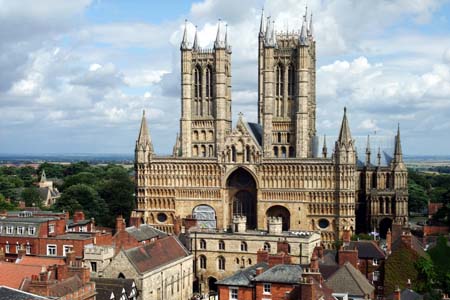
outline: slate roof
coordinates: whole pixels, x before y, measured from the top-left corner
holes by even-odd
[[[326,285],[330,288],[336,293],[347,293],[351,296],[358,296],[363,297],[366,295],[370,295],[375,289],[367,280],[361,272],[348,262],[347,262],[341,267],[326,281]]]
[[[134,289],[137,297],[137,290],[133,279],[129,279],[117,278],[118,279],[110,278],[92,278],[90,279],[96,283],[96,293],[97,291],[96,300],[110,300],[111,294],[112,293],[114,294],[116,299],[119,299],[123,292],[125,292],[125,294],[128,298]]]
[[[376,241],[370,241],[363,240],[359,241],[351,241],[349,245],[350,249],[354,249],[356,247],[358,251],[358,257],[361,258],[365,258],[372,259],[370,258],[381,259],[385,259],[385,254],[375,242]]]
[[[52,297],[61,297],[75,292],[79,290],[83,287],[83,283],[81,279],[76,275],[61,281],[59,281],[49,287],[49,292]]]
[[[255,277],[256,273],[256,269],[260,267],[265,271],[269,268],[268,264],[264,262],[261,262],[244,269],[239,270],[232,275],[216,282],[216,285],[237,286],[250,286],[252,285],[252,281]]]
[[[300,276],[303,270],[300,265],[280,264],[281,265],[276,265],[254,278],[256,282],[278,283],[293,284],[298,284]]]
[[[28,277],[29,279],[33,275],[38,275],[43,267],[39,266],[19,265],[12,263],[0,262],[0,285],[7,286],[13,288],[19,288],[24,278]],[[1,296],[0,299],[4,299]]]
[[[0,299],[17,300],[49,300],[50,298],[43,297],[38,295],[36,295],[22,291],[4,286],[0,286]]]
[[[255,139],[261,147],[262,143],[262,128],[260,124],[255,123],[251,123],[247,122],[247,127],[250,129],[251,135],[252,133]]]
[[[422,257],[428,256],[424,249],[422,243],[413,235],[411,235],[411,247],[416,253]],[[394,251],[398,249],[402,244],[402,239],[400,235],[392,244],[392,248],[391,246],[392,251]]]
[[[73,227],[81,225],[86,225],[92,222],[91,221],[90,219],[83,220],[80,220],[76,223],[74,223],[73,219],[69,219],[66,224],[67,224],[68,227]]]
[[[176,237],[172,236],[166,236],[153,242],[140,246],[126,250],[122,250],[135,268],[140,273],[145,273],[155,269],[156,268],[190,255],[186,248],[182,245]]]
[[[6,218],[0,218],[0,220],[3,224],[10,223],[43,223],[48,221],[57,220],[60,218],[52,217],[8,217]]]
[[[407,288],[404,288],[400,293],[401,296],[400,297],[401,300],[423,300],[423,295],[419,294],[412,290]],[[387,297],[388,300],[394,299],[394,293],[393,293],[389,295]]]
[[[152,239],[152,238],[159,237],[159,238],[167,236],[167,234],[147,224],[142,224],[137,228],[133,226],[126,228],[126,231],[132,236],[139,242]]]

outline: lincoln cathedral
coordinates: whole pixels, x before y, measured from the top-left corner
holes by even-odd
[[[406,225],[408,218],[407,170],[403,161],[399,128],[393,142],[393,151],[373,147],[368,135],[366,148],[358,152],[351,134],[349,119],[345,107],[340,128],[336,128],[337,137],[333,144],[316,135],[316,42],[314,36],[312,16],[303,16],[301,30],[292,32],[275,32],[273,20],[262,15],[258,39],[258,89],[258,123],[249,123],[240,113],[234,128],[232,124],[232,80],[231,49],[227,36],[227,27],[219,22],[214,45],[210,50],[199,47],[196,32],[193,40],[189,40],[186,26],[180,47],[181,65],[181,112],[179,133],[171,156],[160,156],[154,153],[150,132],[144,113],[135,149],[136,191],[136,207],[131,217],[170,233],[186,218],[197,219],[200,227],[222,231],[232,230],[233,217],[245,217],[247,228],[251,230],[267,230],[268,221],[274,217],[282,219],[282,231],[314,231],[320,233],[323,243],[328,246],[341,237],[345,228],[357,233],[376,230],[383,236],[393,223]]]

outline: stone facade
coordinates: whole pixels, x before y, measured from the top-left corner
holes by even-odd
[[[407,224],[407,171],[402,159],[400,132],[395,136],[395,153],[378,152],[376,164],[372,164],[369,140],[364,161],[359,160],[345,111],[338,137],[330,153],[324,141],[321,154],[317,154],[315,72],[316,59],[312,20],[304,18],[302,28],[299,33],[275,33],[272,22],[266,22],[262,15],[260,33],[258,39],[258,123],[247,123],[241,113],[235,128],[231,128],[231,48],[228,44],[226,31],[220,23],[213,49],[199,49],[196,37],[192,46],[185,32],[181,46],[181,97],[182,105],[180,128],[172,156],[156,156],[154,150],[144,114],[135,152],[136,188],[136,208],[131,217],[168,232],[173,232],[180,219],[195,216],[202,226],[229,231],[234,215],[245,215],[248,229],[265,230],[270,217],[282,217],[283,231],[320,231],[323,242],[329,247],[342,236],[344,228],[362,232],[373,230],[385,231],[394,223]]]
[[[193,271],[193,258],[175,238],[171,236],[153,242],[148,244],[127,250],[122,249],[112,260],[110,264],[104,270],[103,277],[110,278],[130,278],[135,280],[139,295],[138,299],[172,300],[187,299],[192,296],[192,284],[194,280]],[[175,250],[180,250],[184,255],[177,255]],[[159,251],[165,251],[164,255]]]
[[[199,291],[207,291],[215,280],[224,278],[230,276],[239,270],[256,264],[258,260],[258,252],[262,249],[266,250],[268,254],[276,254],[282,252],[291,256],[291,262],[297,264],[301,263],[303,264],[308,263],[316,245],[321,243],[320,233],[316,232],[300,232],[296,233],[288,232],[282,232],[282,222],[281,218],[276,218],[277,223],[273,222],[267,231],[246,230],[245,225],[245,217],[234,217],[235,230],[228,232],[191,228],[189,235],[190,239],[191,251],[194,255],[196,266],[196,275],[200,283]]]

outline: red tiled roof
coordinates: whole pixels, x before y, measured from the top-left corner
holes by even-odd
[[[31,278],[32,275],[37,275],[40,273],[42,266],[17,265],[12,263],[0,262],[0,285],[2,285],[18,289],[20,286],[24,278]]]
[[[158,267],[176,260],[190,255],[188,252],[174,236],[167,236],[145,245],[129,249],[124,251],[130,261],[140,273],[144,273]]]
[[[64,259],[60,258],[43,257],[29,256],[25,256],[21,259],[16,261],[16,264],[25,265],[36,266],[40,266],[59,265],[64,265],[65,263]]]

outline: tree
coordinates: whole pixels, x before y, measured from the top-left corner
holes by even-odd
[[[436,277],[436,273],[434,268],[433,261],[428,257],[421,257],[416,261],[415,266],[418,272],[418,274],[416,286],[418,291],[422,293],[428,292],[432,290],[433,289],[433,285]]]
[[[5,197],[1,194],[0,195],[0,209],[3,210],[12,210],[16,209],[16,206],[13,204],[6,201]]]
[[[428,201],[428,196],[423,186],[420,185],[412,181],[411,183],[411,180],[408,184],[409,200],[409,210],[415,212],[421,212],[427,207]]]
[[[109,226],[113,226],[116,215],[123,215],[127,219],[129,218],[134,206],[134,184],[131,180],[126,169],[122,167],[116,167],[108,170],[107,175],[108,179],[101,183],[98,188],[100,196],[104,199],[109,208],[111,215],[109,221]]]
[[[110,214],[107,206],[104,200],[100,197],[95,189],[88,185],[84,184],[76,184],[66,189],[60,198],[57,202],[55,206],[58,209],[63,209],[69,211],[72,215],[75,210],[82,209],[85,213],[87,217],[91,218],[95,218],[98,225],[105,225],[110,217]]]
[[[90,186],[94,186],[98,181],[98,179],[94,174],[87,172],[81,172],[74,175],[68,176],[64,179],[64,183],[62,186],[62,191],[74,185],[79,184],[85,184]]]
[[[54,164],[45,162],[38,167],[37,174],[39,176],[41,176],[43,170],[45,170],[45,171],[47,178],[63,178],[64,176],[64,172],[66,167],[60,164]]]
[[[42,200],[39,193],[38,189],[35,187],[30,187],[24,189],[21,194],[21,198],[25,201],[26,206],[29,207],[33,206],[40,207],[42,206]]]

